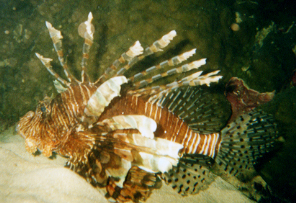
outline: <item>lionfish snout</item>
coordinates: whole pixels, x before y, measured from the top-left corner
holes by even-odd
[[[22,137],[26,138],[28,136],[24,135],[27,133],[25,133],[27,128],[34,117],[35,116],[35,112],[31,111],[30,111],[26,113],[20,120],[18,124],[16,129],[22,136]]]

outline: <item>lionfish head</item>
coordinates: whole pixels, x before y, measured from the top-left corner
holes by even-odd
[[[37,144],[41,138],[42,133],[46,133],[41,131],[46,123],[46,121],[50,118],[51,112],[51,103],[52,99],[51,98],[46,96],[43,101],[40,101],[35,111],[30,111],[25,114],[20,120],[17,126],[17,130],[20,135],[26,139],[26,148],[29,152],[33,153],[36,152],[37,148]]]

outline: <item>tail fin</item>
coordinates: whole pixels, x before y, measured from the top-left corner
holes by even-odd
[[[251,167],[257,162],[258,158],[262,157],[265,153],[270,151],[274,147],[274,143],[278,136],[276,125],[273,120],[271,116],[266,114],[262,111],[254,110],[237,118],[232,122],[227,125],[221,132],[222,139],[220,149],[215,161],[220,165],[225,166],[224,170],[235,174],[240,171]]]

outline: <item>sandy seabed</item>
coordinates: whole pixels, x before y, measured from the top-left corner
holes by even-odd
[[[70,170],[64,167],[65,158],[58,156],[53,159],[46,158],[42,155],[33,156],[25,150],[25,146],[24,139],[15,132],[15,128],[11,128],[0,135],[0,202],[31,203],[62,203],[69,202],[73,203],[78,202],[90,203],[99,202],[109,202],[104,196],[103,192],[93,187],[77,174]],[[201,191],[196,195],[191,195],[184,198],[180,195],[169,186],[167,186],[164,182],[160,190],[154,190],[147,203],[160,202],[167,202],[174,203],[185,202],[222,203],[227,202],[246,203],[253,202],[236,189],[236,188],[219,177],[216,177],[215,181],[210,185],[208,189]]]

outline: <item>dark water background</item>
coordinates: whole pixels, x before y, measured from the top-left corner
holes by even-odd
[[[171,0],[143,1],[124,0],[105,1],[91,0],[87,1],[75,0],[70,1],[62,0],[57,1],[19,0],[0,0],[0,121],[0,132],[13,125],[27,112],[35,109],[37,103],[46,95],[51,95],[53,91],[53,78],[42,65],[35,55],[35,52],[54,59],[53,66],[57,72],[61,72],[53,46],[44,22],[48,21],[52,23],[54,27],[61,30],[64,37],[63,44],[65,55],[74,75],[79,76],[79,66],[83,39],[78,36],[77,31],[78,25],[87,19],[87,15],[91,11],[94,17],[93,23],[96,29],[88,70],[91,77],[95,79],[123,52],[138,39],[145,47],[169,31],[175,29],[178,34],[166,53],[156,54],[162,60],[196,47],[197,49],[194,59],[207,58],[207,64],[203,69],[207,71],[220,69],[224,77],[220,83],[222,94],[224,85],[233,76],[241,78],[252,88],[260,92],[268,92],[276,90],[276,95],[273,101],[264,106],[264,110],[274,115],[279,127],[280,134],[285,141],[277,152],[273,154],[258,170],[265,180],[270,185],[275,196],[273,202],[283,202],[296,200],[296,192],[296,88],[291,86],[291,78],[296,67],[296,26],[295,5],[294,1],[282,0],[273,1],[269,0],[256,1],[244,0],[198,0],[176,1]],[[232,31],[231,26],[234,22],[239,25],[239,31]],[[152,64],[159,59],[150,57]]]

